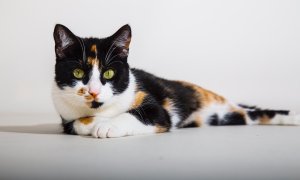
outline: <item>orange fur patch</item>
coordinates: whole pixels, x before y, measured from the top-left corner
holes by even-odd
[[[195,85],[194,84],[182,81],[176,81],[182,84],[184,86],[192,88],[200,94],[195,98],[198,98],[203,105],[206,106],[210,105],[211,103],[216,102],[222,104],[226,103],[226,99],[223,97],[211,91],[205,89],[199,86]]]
[[[89,57],[88,58],[88,64],[93,65],[91,66],[95,65],[99,65],[99,60],[97,58]]]
[[[266,115],[263,115],[263,116],[259,118],[259,124],[263,125],[267,125],[270,124],[271,119]]]
[[[77,94],[81,96],[85,94],[87,90],[84,88],[80,88],[77,92]]]
[[[89,95],[86,95],[85,98],[86,100],[90,101],[94,100],[93,96]]]
[[[201,117],[199,115],[195,118],[195,122],[197,126],[198,127],[199,127],[203,125],[203,121]]]
[[[87,125],[93,122],[93,117],[86,117],[84,118],[80,118],[79,120],[82,124]]]
[[[156,125],[155,129],[156,127],[155,132],[158,133],[163,133],[168,131],[168,128],[157,125]]]
[[[171,100],[169,98],[165,98],[163,101],[163,104],[162,105],[165,110],[170,111],[171,109]]]
[[[95,53],[97,53],[97,46],[95,44],[91,46],[91,51]]]
[[[137,108],[142,104],[144,100],[147,95],[146,93],[142,91],[138,91],[135,95],[135,99],[131,107],[131,109],[133,109]]]

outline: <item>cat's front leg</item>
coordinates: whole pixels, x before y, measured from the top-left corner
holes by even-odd
[[[140,121],[140,119],[136,116],[132,114],[127,112],[106,121],[100,121],[96,123],[92,131],[92,136],[96,138],[104,138],[119,137],[136,135],[145,134],[151,134],[164,132],[169,130],[169,127],[163,127],[157,124],[146,124]]]
[[[69,120],[69,121],[62,118],[62,124],[64,131],[64,133],[68,134],[79,135],[91,135],[94,127],[97,123],[97,122],[106,121],[107,121],[107,118],[91,116],[89,117],[85,117],[79,118],[75,120]]]
[[[92,131],[92,136],[96,138],[103,138],[118,137],[135,135],[142,134],[149,134],[157,132],[157,127],[152,125],[146,125],[141,122],[133,115],[129,113],[124,113],[120,115],[105,121],[100,121],[96,122]]]
[[[65,133],[69,134],[84,135],[91,135],[96,138],[100,138],[119,137],[132,135],[143,134],[149,134],[153,133],[158,132],[158,127],[151,125],[146,125],[141,122],[133,115],[129,113],[124,113],[120,115],[113,118],[105,118],[94,116],[96,117],[87,117],[76,119],[76,120],[63,123]]]

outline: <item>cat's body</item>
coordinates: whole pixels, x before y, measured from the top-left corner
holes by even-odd
[[[143,134],[167,132],[172,128],[197,127],[208,125],[235,125],[258,124],[284,124],[293,125],[300,124],[300,116],[289,116],[289,111],[263,110],[258,108],[235,104],[216,94],[193,84],[181,81],[173,81],[160,78],[141,70],[130,68],[127,62],[131,33],[130,27],[125,25],[110,37],[103,39],[89,38],[83,39],[76,36],[64,26],[58,24],[53,32],[56,45],[56,70],[55,82],[53,86],[53,100],[56,108],[62,119],[65,132],[70,134],[89,135],[101,138]]]

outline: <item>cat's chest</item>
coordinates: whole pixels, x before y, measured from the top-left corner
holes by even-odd
[[[105,105],[105,104],[101,107],[96,109],[88,108],[90,107],[74,106],[70,106],[60,107],[60,114],[64,119],[68,120],[72,120],[84,117],[92,117],[96,116],[98,117],[109,118],[114,117],[125,112],[126,112],[127,109],[124,107],[117,105]]]

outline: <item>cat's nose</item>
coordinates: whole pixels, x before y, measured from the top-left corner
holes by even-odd
[[[97,90],[91,90],[90,89],[89,94],[95,98],[96,98],[99,93],[99,91]]]
[[[88,87],[89,85],[89,91],[88,91],[90,95],[92,95],[95,99],[97,96],[100,92],[100,87],[101,85],[99,80],[95,80],[94,79],[90,80]]]

